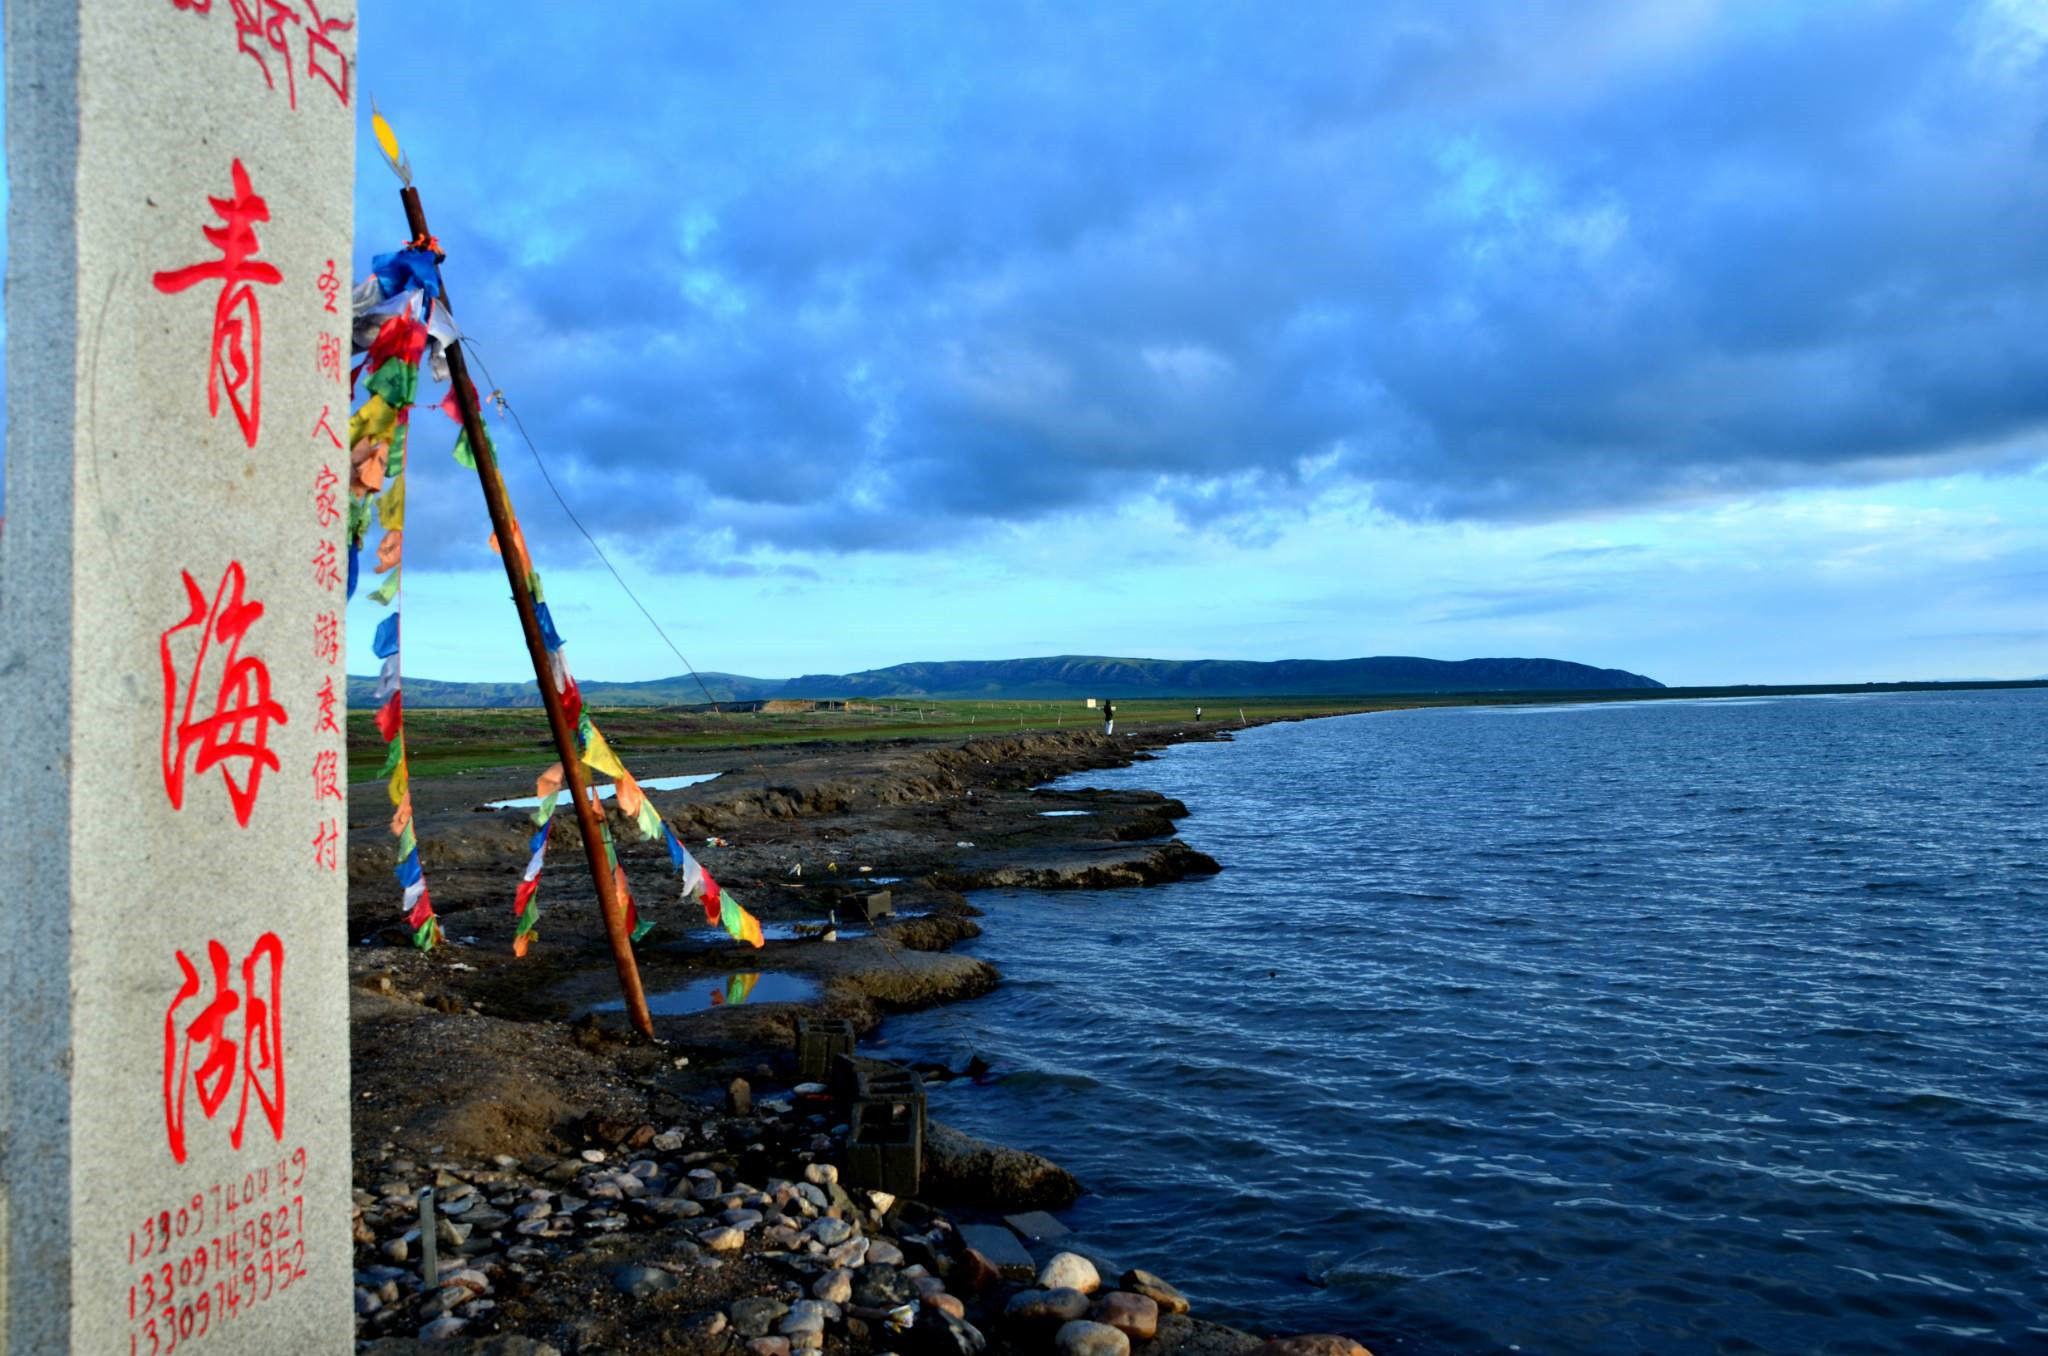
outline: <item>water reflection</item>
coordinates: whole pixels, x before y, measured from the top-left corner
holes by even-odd
[[[817,980],[785,973],[752,971],[731,973],[710,984],[699,981],[691,985],[646,995],[650,1013],[659,1016],[688,1015],[717,1007],[758,1003],[796,1002],[808,1001],[821,996],[822,987]],[[613,1000],[596,1005],[596,1011],[623,1011],[623,1000]]]
[[[684,774],[639,780],[642,791],[663,791],[683,788],[712,780],[722,774],[714,772],[706,774]],[[489,809],[536,809],[541,803],[536,795],[488,802],[483,807]],[[615,796],[615,786],[605,785],[594,788],[594,799],[601,801]]]

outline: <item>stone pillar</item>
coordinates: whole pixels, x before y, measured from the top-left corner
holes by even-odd
[[[9,209],[6,518],[0,537],[0,1094],[0,1346],[8,1355],[342,1352],[352,1348],[342,637],[351,203],[355,109],[355,0],[7,0],[5,43]]]

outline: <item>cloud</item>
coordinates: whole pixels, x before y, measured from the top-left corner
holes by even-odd
[[[1939,0],[1845,7],[1589,4],[1564,12],[1521,5],[1045,6],[975,11],[935,3],[839,13],[811,5],[616,13],[618,32],[594,41],[588,17],[541,8],[508,25],[495,7],[368,2],[363,31],[419,26],[468,34],[462,62],[366,42],[361,63],[418,165],[462,315],[577,504],[622,548],[671,569],[717,542],[732,555],[945,548],[988,530],[1147,498],[1202,531],[1252,531],[1343,492],[1406,520],[1534,521],[1773,490],[2042,464],[2048,404],[2048,249],[2036,227],[2048,205],[2048,63],[2020,8]],[[367,247],[398,234],[381,167],[365,161],[358,232]]]

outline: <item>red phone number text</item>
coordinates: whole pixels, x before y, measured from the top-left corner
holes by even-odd
[[[216,1183],[176,1207],[155,1212],[128,1236],[130,1261],[136,1268],[128,1293],[131,1356],[167,1356],[221,1328],[253,1308],[286,1291],[306,1276],[303,1186],[308,1162],[305,1149],[301,1148],[246,1173],[239,1182]]]

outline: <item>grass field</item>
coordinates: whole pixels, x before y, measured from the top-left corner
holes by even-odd
[[[655,751],[725,749],[764,745],[906,737],[959,738],[969,735],[1068,728],[1098,729],[1102,717],[1079,701],[901,700],[860,703],[845,711],[714,713],[654,707],[592,708],[609,740],[627,760]],[[1417,707],[1604,701],[1709,699],[1719,697],[2048,686],[2041,683],[1906,683],[1889,684],[1643,689],[1602,691],[1468,693],[1321,698],[1117,699],[1119,730],[1140,730],[1147,724],[1188,722],[1199,704],[1209,721],[1290,719]],[[408,758],[414,776],[503,767],[544,767],[556,757],[542,708],[409,708],[405,711]],[[348,748],[352,780],[373,780],[385,754],[369,711],[349,711]]]
[[[710,713],[646,707],[591,708],[607,739],[628,759],[652,750],[708,750],[790,743],[908,737],[958,738],[978,734],[1075,728],[1100,729],[1101,716],[1078,701],[904,701],[864,703],[852,710],[793,713]],[[405,715],[408,760],[414,776],[510,766],[543,766],[556,758],[543,710],[532,708],[407,708]],[[1117,701],[1119,730],[1191,720],[1197,704],[1203,705],[1206,720],[1250,719],[1300,718],[1362,711],[1414,704],[1406,699],[1249,699],[1228,704],[1182,700]],[[353,780],[373,779],[385,753],[369,711],[350,711],[348,719],[349,759]]]

